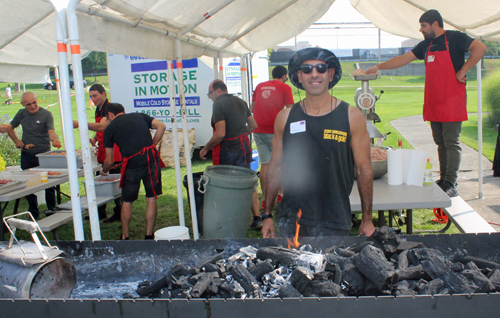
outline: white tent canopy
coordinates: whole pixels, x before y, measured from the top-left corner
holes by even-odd
[[[270,48],[291,38],[305,30],[328,10],[334,0],[273,0],[186,0],[182,1],[152,0],[128,0],[100,1],[82,0],[77,7],[81,50],[97,51],[159,59],[171,60],[175,58],[175,38],[181,39],[183,58],[193,58],[203,56],[219,57],[219,51],[225,57],[241,55]],[[50,66],[58,64],[55,36],[55,16],[53,7],[50,3],[40,0],[26,0],[20,1],[0,0],[2,11],[0,22],[0,64],[31,66]],[[30,72],[23,71],[16,80],[26,82],[43,82],[47,80]],[[7,77],[0,73],[0,81],[13,81],[12,77]]]
[[[351,5],[372,23],[382,30],[392,34],[417,39],[423,39],[422,35],[419,31],[418,21],[422,13],[430,9],[435,9],[439,11],[442,16],[445,23],[445,29],[450,30],[456,29],[468,34],[476,39],[494,41],[500,41],[500,1],[496,0],[480,0],[476,1],[454,0],[350,0]]]

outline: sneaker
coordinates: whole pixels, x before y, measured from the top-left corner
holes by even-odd
[[[154,235],[145,235],[145,238],[143,239],[148,240],[154,240],[155,239]]]
[[[129,237],[127,237],[124,239],[122,239],[122,238],[121,234],[118,240],[125,240],[129,240]]]
[[[442,188],[443,190],[450,198],[459,196],[459,193],[455,186],[456,185],[451,184],[450,182],[444,181],[444,184]]]
[[[443,185],[445,181],[440,179],[440,180],[435,181],[436,184],[441,188],[443,188]]]
[[[250,229],[255,230],[262,228],[262,219],[260,216],[257,218],[254,217],[254,219],[251,225],[250,224]]]
[[[120,222],[121,220],[120,216],[115,214],[116,215],[114,215],[107,219],[103,221],[103,223],[107,223]]]

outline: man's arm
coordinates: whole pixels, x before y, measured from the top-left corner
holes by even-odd
[[[1,129],[6,131],[6,132],[11,139],[12,139],[15,144],[17,148],[22,148],[24,147],[24,143],[20,140],[18,139],[16,134],[14,130],[10,124],[4,124]]]
[[[284,130],[290,109],[283,109],[276,117],[274,130],[275,131],[272,143],[272,153],[271,160],[267,169],[266,184],[266,190],[264,214],[269,214],[271,213],[277,196],[279,191],[282,187],[283,149],[283,136]],[[275,238],[274,226],[274,222],[272,218],[268,218],[263,221],[262,231],[263,238]]]
[[[53,146],[57,148],[61,148],[62,146],[62,145],[57,134],[56,134],[54,130],[50,129],[48,131],[50,141],[51,141]]]
[[[287,104],[286,103],[285,108],[290,108],[295,104]]]
[[[395,69],[404,66],[417,59],[416,55],[411,51],[403,55],[397,56],[387,61],[370,68],[366,69],[366,74],[375,74],[379,70],[391,69]]]
[[[114,164],[114,149],[112,148],[105,148],[106,150],[106,157],[103,163],[103,167],[101,168],[101,172],[105,175],[113,168]]]
[[[105,130],[105,129],[109,124],[109,123],[106,118],[107,117],[103,117],[99,123],[96,123],[88,122],[88,129],[95,132],[101,132]],[[73,120],[73,128],[78,128],[79,126],[79,122],[75,120]]]
[[[213,147],[217,145],[224,139],[226,131],[226,125],[224,120],[222,120],[215,123],[215,131],[212,137],[209,141],[200,151],[200,157],[202,160],[206,160],[206,155]]]
[[[250,107],[250,111],[253,115],[255,108],[255,102],[252,102]]]
[[[487,47],[481,42],[477,40],[474,40],[469,47],[468,51],[471,51],[470,55],[466,62],[461,69],[456,75],[457,80],[463,83],[467,82],[466,81],[466,74],[468,70],[469,70],[481,60],[483,56],[487,49]]]
[[[257,127],[257,124],[253,116],[249,116],[248,118],[247,116],[247,133],[249,134],[253,132]]]
[[[359,229],[360,235],[371,236],[375,230],[372,220],[373,179],[373,175],[371,161],[371,155],[370,140],[366,125],[365,118],[359,109],[354,107],[349,107],[349,119],[351,130],[351,146],[356,167],[358,191],[359,191],[362,210],[362,221]]]
[[[160,121],[154,118],[151,124],[152,129],[154,129],[157,131],[156,132],[153,138],[153,144],[156,145],[160,142],[163,136],[166,129],[166,125]]]

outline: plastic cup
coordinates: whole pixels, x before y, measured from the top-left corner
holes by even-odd
[[[42,171],[41,174],[41,179],[42,183],[47,182],[48,182],[48,172],[44,171]]]

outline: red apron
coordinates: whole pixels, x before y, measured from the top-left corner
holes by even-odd
[[[140,151],[133,155],[128,157],[123,157],[123,159],[121,171],[121,180],[120,178],[119,188],[121,188],[123,184],[126,169],[129,159],[137,155],[142,155],[146,154],[147,156],[148,166],[148,170],[151,178],[151,183],[156,199],[158,198],[155,192],[151,173],[149,163],[150,165],[150,160],[149,151],[147,150],[151,149],[152,151],[153,156],[152,160],[154,160],[156,168],[156,157],[160,158],[160,169],[166,166],[164,164],[160,157],[159,153],[155,145],[153,143],[151,146],[145,147],[140,150]],[[155,175],[157,183],[159,182],[157,175]]]
[[[240,139],[240,149],[244,152],[245,158],[245,164],[247,164],[247,160],[246,160],[248,155],[245,148],[245,144],[249,145],[250,147],[250,141],[247,133],[239,136],[231,138],[224,138],[222,142],[217,145],[212,148],[212,153],[213,165],[219,165],[220,163],[221,144],[225,141]]]
[[[103,138],[104,134],[104,131],[100,132],[96,132],[97,150],[97,155],[96,153],[97,160],[99,163],[103,163],[106,158],[106,152],[104,146]],[[114,162],[120,162],[122,161],[122,157],[119,148],[115,143],[114,146]],[[95,121],[96,123],[100,123],[103,118],[102,115],[103,112],[97,112],[96,110]],[[108,104],[107,99],[104,105],[103,104],[103,109],[105,109],[105,106]]]
[[[423,112],[423,117],[424,121],[442,122],[458,122],[467,120],[466,97],[466,84],[458,81],[456,77],[456,73],[450,56],[446,33],[444,33],[446,47],[446,51],[431,52],[432,40],[429,46],[426,58],[426,67],[425,88]]]

